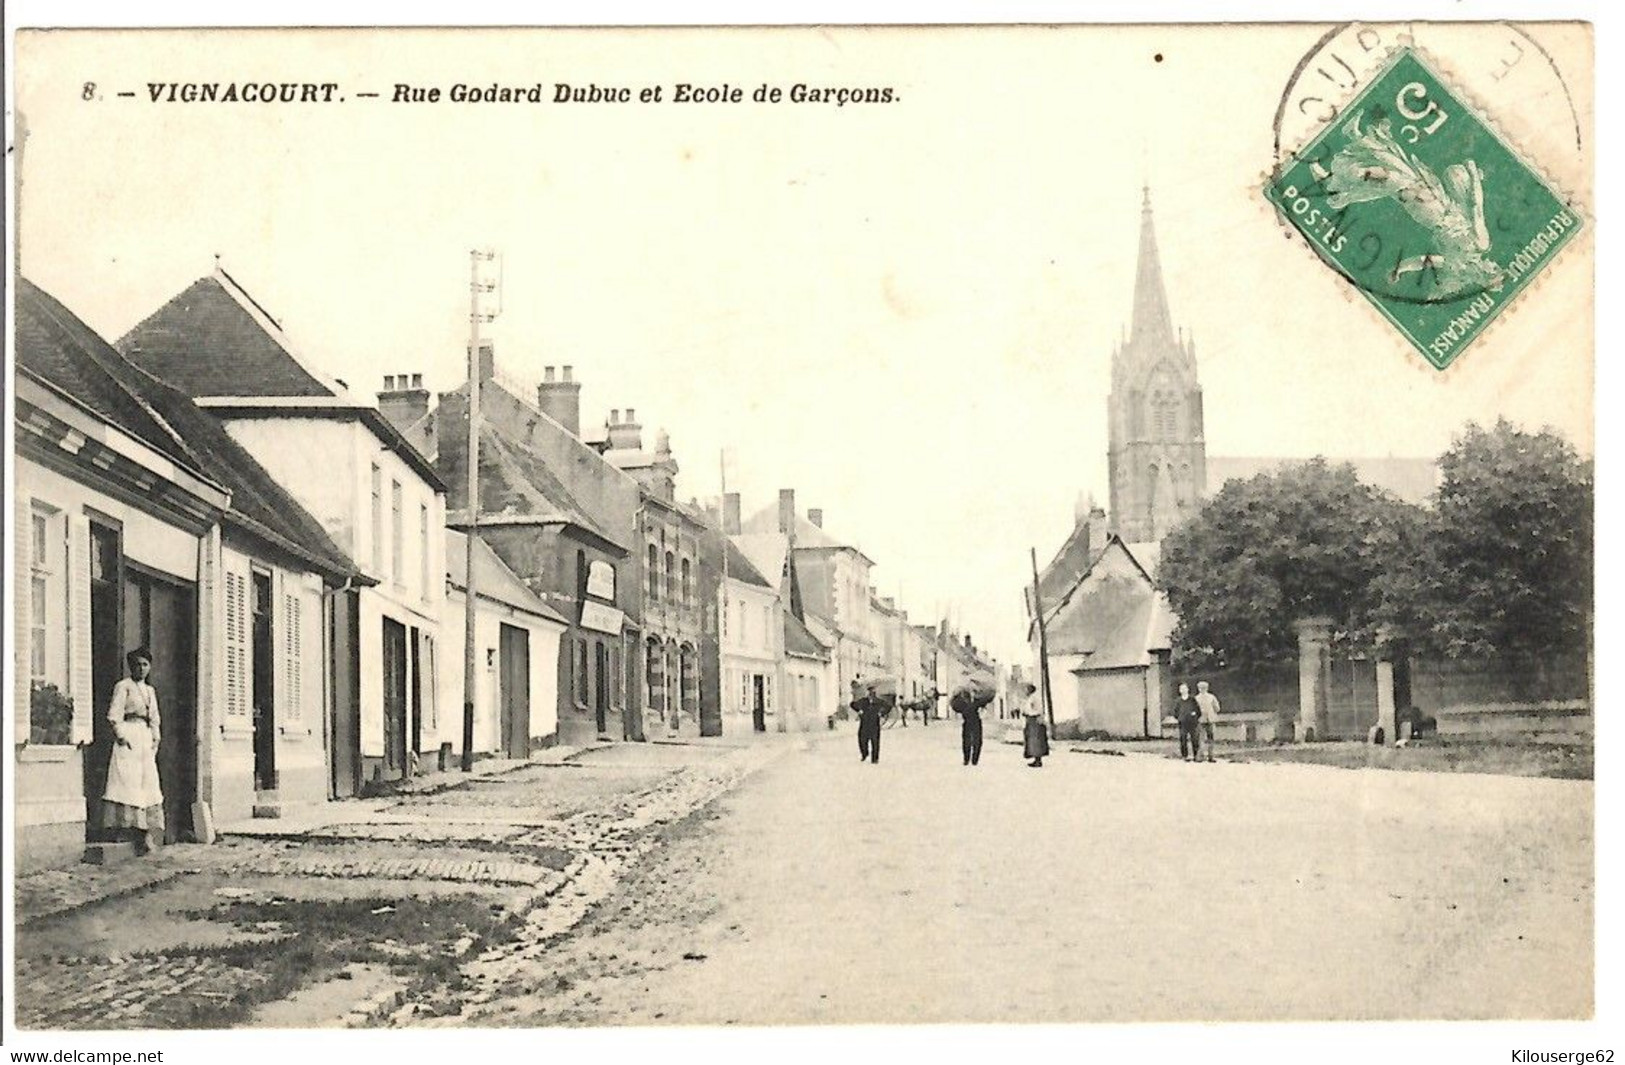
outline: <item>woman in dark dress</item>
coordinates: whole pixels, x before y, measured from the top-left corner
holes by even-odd
[[[1024,688],[1027,699],[1023,706],[1024,722],[1024,754],[1030,767],[1041,767],[1043,758],[1051,753],[1042,708],[1032,696],[1036,691],[1036,687],[1027,683]]]

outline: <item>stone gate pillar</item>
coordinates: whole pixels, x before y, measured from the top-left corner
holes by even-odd
[[[1377,723],[1382,732],[1384,746],[1392,746],[1397,738],[1397,719],[1394,682],[1394,664],[1395,648],[1389,631],[1384,627],[1380,627],[1377,634],[1376,690],[1377,702]]]
[[[1299,714],[1295,726],[1295,740],[1300,741],[1325,739],[1327,734],[1330,657],[1329,645],[1332,623],[1330,617],[1317,616],[1300,619],[1293,624],[1298,637],[1300,682]]]

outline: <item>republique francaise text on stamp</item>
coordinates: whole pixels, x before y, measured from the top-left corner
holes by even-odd
[[[1443,370],[1507,308],[1579,231],[1584,220],[1410,49],[1404,47],[1339,115],[1277,171],[1264,190],[1267,197],[1324,261],[1346,278],[1437,368]]]

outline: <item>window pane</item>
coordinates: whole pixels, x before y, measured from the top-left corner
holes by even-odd
[[[44,680],[47,668],[47,580],[43,577],[34,577],[31,584],[30,627],[30,665],[32,678]]]
[[[391,502],[392,510],[391,529],[392,541],[391,572],[397,583],[403,580],[403,496],[401,483],[393,480]]]
[[[420,557],[420,581],[424,598],[432,598],[431,589],[429,535],[429,518],[427,505],[420,505],[419,553]]]
[[[46,515],[36,512],[31,514],[32,565],[37,568],[46,568],[49,560],[48,539],[47,533],[48,527],[48,520]]]
[[[375,463],[371,468],[371,492],[372,500],[371,523],[371,551],[372,565],[375,572],[381,571],[383,555],[382,550],[383,527],[382,478],[380,469]]]

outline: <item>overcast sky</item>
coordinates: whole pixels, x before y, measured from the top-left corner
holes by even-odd
[[[684,497],[716,494],[723,448],[748,514],[785,487],[878,562],[874,583],[925,623],[950,610],[962,627],[1006,657],[1018,654],[1029,547],[1045,561],[1068,532],[1079,491],[1106,501],[1105,412],[1111,347],[1128,318],[1143,182],[1150,182],[1173,319],[1196,337],[1210,455],[1435,455],[1468,418],[1550,424],[1591,450],[1592,242],[1589,234],[1445,375],[1436,372],[1278,226],[1256,191],[1272,161],[1272,118],[1292,70],[1323,32],[1319,26],[999,30],[555,31],[60,34],[18,40],[18,103],[29,133],[22,156],[20,268],[111,340],[212,266],[215,253],[320,366],[368,396],[386,374],[418,372],[437,390],[462,380],[469,247],[493,245],[505,255],[504,313],[489,329],[505,373],[536,381],[544,365],[571,363],[583,383],[583,422],[601,422],[609,408],[635,407],[648,433],[670,431]],[[1590,198],[1591,43],[1580,31],[1546,25],[1533,32],[1554,61],[1493,78],[1506,31],[1461,29],[1430,43],[1526,152],[1584,203]],[[682,82],[743,87],[745,104],[392,104],[355,93],[459,84],[667,86]],[[336,81],[349,101],[331,106],[148,103],[147,82],[175,81]],[[893,88],[892,105],[751,104],[748,93],[761,84]]]

